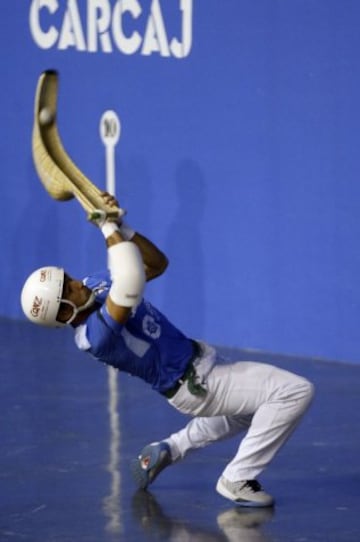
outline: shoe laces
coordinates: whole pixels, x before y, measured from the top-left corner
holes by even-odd
[[[242,487],[246,487],[250,488],[253,492],[257,492],[262,491],[262,487],[260,483],[256,480],[247,480],[243,485]]]

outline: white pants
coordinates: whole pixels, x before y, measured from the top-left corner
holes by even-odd
[[[204,356],[196,361],[197,370],[201,377],[207,392],[205,397],[194,396],[189,392],[186,381],[169,403],[182,413],[189,414],[194,417],[182,430],[171,435],[166,441],[170,446],[174,462],[182,458],[189,452],[234,435],[243,431],[247,431],[241,442],[236,455],[226,467],[222,474],[230,481],[253,480],[266,468],[277,452],[289,437],[310,404],[313,394],[313,385],[304,378],[267,364],[241,361],[226,365],[209,366],[209,356],[214,354],[213,349],[208,349]],[[205,375],[201,367],[208,367],[210,372]]]

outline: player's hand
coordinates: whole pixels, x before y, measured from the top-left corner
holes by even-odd
[[[87,218],[90,222],[96,226],[101,229],[101,228],[108,220],[107,213],[104,211],[100,209],[95,209],[89,213]]]
[[[117,222],[118,225],[121,226],[122,220],[122,218],[126,215],[126,211],[120,207],[119,203],[116,197],[105,191],[101,192],[101,196],[103,199],[105,204],[109,207],[116,209],[118,209],[118,216],[114,218],[112,216],[111,220]]]
[[[118,201],[115,196],[112,195],[105,191],[100,194],[103,200],[107,207],[114,208],[114,211],[118,209],[118,213],[109,217],[105,210],[100,209],[96,209],[88,214],[88,220],[98,227],[101,228],[107,222],[116,222],[119,226],[121,225],[123,216],[126,214],[126,211],[120,208]]]
[[[105,191],[104,190],[101,194],[102,199],[103,199],[105,204],[110,207],[115,207],[120,208],[119,202],[118,201],[115,196]]]

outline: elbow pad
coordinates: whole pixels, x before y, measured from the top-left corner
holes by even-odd
[[[109,263],[109,267],[112,283],[109,293],[111,300],[117,305],[125,307],[134,307],[141,301],[145,283],[145,274],[143,262],[140,251],[133,242],[125,241],[112,246],[108,249]]]

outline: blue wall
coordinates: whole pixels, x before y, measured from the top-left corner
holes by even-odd
[[[24,279],[36,267],[46,264],[65,265],[72,274],[81,276],[106,264],[102,235],[86,222],[84,213],[75,201],[61,203],[50,199],[37,178],[31,157],[31,139],[34,93],[38,77],[44,69],[53,68],[60,72],[59,129],[65,147],[76,163],[100,188],[105,186],[105,151],[99,135],[99,120],[106,109],[116,110],[123,130],[116,151],[117,196],[128,211],[129,222],[164,248],[172,262],[167,274],[148,287],[148,294],[185,332],[218,344],[276,352],[359,362],[360,235],[359,106],[360,3],[356,0],[68,0],[16,0],[1,3],[1,94],[3,134],[1,140],[1,242],[3,258],[0,314],[22,319],[18,296]],[[96,37],[94,20],[99,22],[101,36]]]

